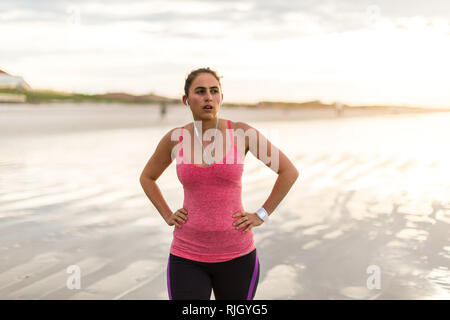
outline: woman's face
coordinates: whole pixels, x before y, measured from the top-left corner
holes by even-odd
[[[184,96],[183,101],[185,104],[187,99],[195,120],[207,120],[216,118],[220,107],[220,101],[223,96],[221,92],[220,84],[214,76],[208,73],[200,73],[193,81],[190,88],[188,97]]]

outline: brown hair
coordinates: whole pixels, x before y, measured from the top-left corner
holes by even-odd
[[[220,79],[217,73],[213,70],[208,67],[204,68],[201,68],[191,71],[187,77],[185,81],[184,92],[185,90],[185,95],[188,96],[188,93],[193,81],[199,74],[204,73],[208,73],[212,75],[216,78],[219,83],[220,88],[221,86]]]

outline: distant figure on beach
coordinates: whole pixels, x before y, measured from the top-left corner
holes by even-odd
[[[216,72],[208,68],[200,68],[191,72],[186,78],[182,100],[192,113],[194,121],[172,129],[163,136],[141,174],[140,183],[146,195],[168,225],[173,227],[173,239],[168,256],[167,275],[168,299],[210,300],[213,290],[216,300],[253,300],[259,281],[260,265],[254,241],[252,228],[260,226],[265,222],[288,193],[298,177],[298,171],[291,161],[256,129],[244,122],[237,122],[219,118],[218,114],[222,106],[223,96],[220,79]],[[246,211],[242,203],[242,178],[244,167],[244,159],[248,151],[278,175],[271,192],[267,199],[257,211]],[[184,198],[183,207],[175,211],[169,207],[156,181],[176,158],[176,174],[184,189]]]
[[[343,107],[342,103],[336,102],[335,105],[336,115],[339,117],[343,115]]]
[[[162,101],[160,105],[160,119],[162,122],[165,118],[167,111],[167,106],[165,101]]]

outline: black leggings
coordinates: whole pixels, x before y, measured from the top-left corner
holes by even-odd
[[[259,279],[259,262],[255,249],[251,253],[228,261],[215,263],[208,263],[195,261],[183,258],[170,254],[167,269],[167,282],[169,297],[170,300],[184,300],[188,299],[195,300],[210,300],[211,296],[211,290],[214,290],[214,295],[217,300],[253,300],[256,291]]]

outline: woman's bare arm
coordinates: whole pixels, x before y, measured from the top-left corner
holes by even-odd
[[[172,162],[172,150],[177,142],[171,140],[172,132],[178,128],[176,128],[169,131],[160,141],[154,153],[149,160],[141,173],[140,180],[141,185],[145,193],[155,207],[166,222],[170,225],[180,226],[178,222],[183,222],[187,213],[180,209],[181,210],[177,217],[175,216],[165,200],[158,185],[157,185],[156,181],[165,170]]]
[[[246,150],[250,150],[255,157],[262,161],[265,165],[278,174],[277,180],[276,180],[271,192],[264,204],[262,205],[269,215],[273,212],[287,194],[297,179],[299,175],[297,168],[294,165],[282,151],[277,148],[265,137],[259,131],[247,124],[242,122],[236,124],[245,131],[250,130],[255,130],[257,138],[256,143],[247,137],[246,140]]]

